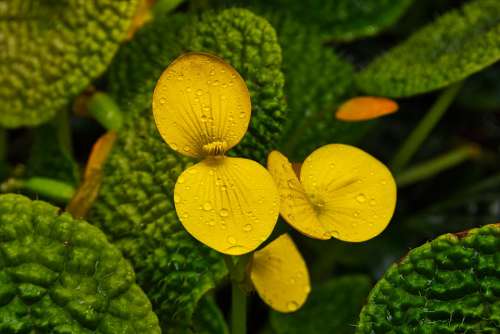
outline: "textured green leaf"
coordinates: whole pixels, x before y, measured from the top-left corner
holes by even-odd
[[[294,20],[306,26],[318,28],[323,40],[330,40],[349,41],[355,39],[374,35],[395,23],[407,10],[413,0],[377,0],[363,1],[341,0],[332,1],[316,0],[303,1],[277,0],[236,0],[238,6],[248,7],[252,9],[281,13],[286,12],[293,16]],[[220,0],[217,1],[225,5],[229,2]]]
[[[500,59],[500,2],[496,0],[476,0],[467,3],[461,8],[450,11],[435,21],[416,32],[405,42],[389,51],[368,65],[359,75],[357,79],[359,87],[370,94],[394,97],[409,96],[438,89],[463,79]]]
[[[198,334],[229,334],[229,330],[226,323],[223,315],[220,309],[217,305],[213,297],[209,296],[205,296],[200,302],[193,316],[193,333]]]
[[[103,72],[112,58],[129,25],[137,0],[114,1],[110,0],[81,1],[75,0],[58,1],[40,0],[12,0],[3,2],[0,6],[0,88],[0,127],[34,126],[46,121],[63,108],[95,78]]]
[[[286,314],[274,312],[271,315],[271,323],[273,328],[277,334],[312,333],[328,333],[343,334],[354,333],[355,327],[352,325],[356,323],[358,315],[367,297],[371,287],[370,279],[365,276],[358,275],[356,276],[345,276],[331,280],[318,286],[314,286],[310,295],[304,306],[298,311],[294,313]]]
[[[68,333],[79,334],[102,333],[111,334],[160,333],[157,316],[151,311],[151,305],[144,293],[136,284],[133,269],[115,246],[111,245],[100,230],[84,221],[74,219],[68,214],[59,214],[59,209],[41,201],[32,201],[20,195],[7,194],[0,196],[0,333]]]
[[[289,18],[271,16],[271,21],[276,27],[279,39],[283,52],[283,70],[285,74],[285,87],[288,105],[288,113],[281,148],[294,160],[301,161],[317,147],[333,142],[352,143],[361,138],[371,123],[363,122],[350,123],[336,120],[334,114],[338,105],[353,94],[353,83],[354,71],[351,64],[337,56],[333,49],[323,46],[319,35],[316,30],[301,25]]]
[[[138,33],[135,40],[120,51],[110,74],[110,83],[114,93],[123,92],[125,97],[117,100],[129,117],[104,168],[104,178],[100,193],[90,213],[91,220],[99,225],[132,262],[138,273],[138,280],[152,301],[166,332],[176,332],[176,328],[184,328],[189,324],[197,303],[204,294],[215,286],[227,272],[222,256],[209,249],[188,235],[178,220],[174,209],[173,190],[177,176],[186,168],[190,161],[169,149],[158,133],[153,120],[150,106],[152,91],[157,79],[166,66],[183,51],[209,51],[221,56],[233,65],[247,82],[251,94],[253,112],[250,130],[243,143],[237,146],[238,154],[263,159],[279,134],[279,127],[283,117],[283,76],[281,72],[281,51],[274,31],[268,22],[246,10],[231,9],[215,13],[209,13],[201,17],[167,17],[163,20],[158,20]],[[184,44],[177,47],[176,43]]]
[[[457,234],[446,234],[411,251],[403,260],[391,266],[370,294],[368,303],[361,312],[357,333],[497,333],[500,325],[500,224],[481,227]]]

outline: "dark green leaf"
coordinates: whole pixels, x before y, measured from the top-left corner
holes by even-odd
[[[371,288],[370,279],[365,276],[346,276],[334,279],[320,285],[314,286],[310,295],[304,306],[295,313],[285,314],[274,312],[271,315],[271,323],[273,328],[277,334],[327,333],[344,334],[354,333],[358,315],[366,299]]]
[[[463,8],[452,10],[415,33],[405,42],[389,51],[370,64],[358,75],[357,82],[359,87],[369,94],[394,97],[409,96],[438,89],[463,79],[500,59],[500,2],[496,0],[477,0],[468,2]]]

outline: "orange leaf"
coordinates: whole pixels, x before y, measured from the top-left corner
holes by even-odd
[[[398,104],[394,101],[390,99],[381,97],[371,97],[367,96],[365,97],[355,97],[342,104],[337,111],[335,115],[337,119],[345,121],[361,121],[374,119],[382,116],[396,112],[398,109]]]

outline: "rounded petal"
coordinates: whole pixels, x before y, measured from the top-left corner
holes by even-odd
[[[340,106],[335,115],[337,119],[345,121],[361,121],[374,119],[382,116],[396,112],[398,109],[398,104],[394,101],[390,99],[381,97],[373,97],[367,96],[365,97],[356,97],[347,101]]]
[[[298,179],[292,165],[284,155],[277,151],[272,151],[268,157],[267,167],[275,182],[281,198],[280,205],[280,212],[282,216],[289,224],[302,233],[310,237],[320,239],[329,239],[330,235],[323,227],[317,217],[317,215],[306,194],[302,185]]]
[[[235,69],[218,57],[204,53],[187,53],[174,60],[162,74],[155,88],[153,96],[153,112],[157,128],[163,138],[173,150],[191,157],[204,157],[210,155],[219,155],[236,145],[241,139],[247,130],[251,113],[250,95],[244,81]]]
[[[305,190],[312,204],[317,208],[318,218],[322,224],[333,237],[344,241],[359,242],[373,238],[384,230],[392,217],[396,202],[396,186],[393,176],[386,166],[367,153],[353,146],[338,144],[330,144],[315,150],[303,163],[300,177]]]
[[[310,291],[310,283],[309,276],[306,264],[300,253],[291,239],[288,234],[283,234],[262,249],[254,253],[251,268],[250,276],[256,290],[262,300],[272,308],[277,311],[286,313],[298,310],[305,302]]]
[[[225,254],[236,255],[247,253],[254,250],[269,237],[276,223],[279,212],[279,195],[271,176],[265,168],[251,160],[239,158],[217,157],[206,159],[184,171],[177,180],[174,192],[174,201],[177,213],[184,227],[190,234],[201,242],[214,249]]]

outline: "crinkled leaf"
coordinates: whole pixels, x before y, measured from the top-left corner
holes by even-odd
[[[330,333],[343,334],[354,333],[355,329],[353,325],[357,322],[358,315],[367,297],[371,287],[370,279],[365,276],[358,275],[354,276],[345,276],[328,281],[320,285],[315,285],[308,299],[303,307],[296,312],[290,314],[286,314],[275,312],[271,313],[271,323],[276,334],[313,333]]]
[[[370,94],[383,96],[398,97],[409,96],[438,89],[463,79],[500,59],[500,2],[496,0],[476,0],[467,3],[461,8],[450,11],[435,21],[416,32],[408,40],[392,49],[368,65],[357,77],[358,86]]]
[[[500,255],[500,224],[494,224],[456,234],[445,234],[432,241],[414,249],[400,262],[392,265],[370,293],[368,302],[361,312],[357,333],[413,332],[417,327],[420,333],[497,333],[500,326]]]
[[[20,195],[7,194],[0,196],[0,333],[70,333],[81,334],[100,333],[104,334],[119,333],[160,333],[158,319],[152,311],[150,302],[135,282],[135,277],[132,267],[117,248],[109,243],[104,235],[100,230],[84,221],[74,219],[68,214],[59,214],[59,209],[41,201],[32,201]]]
[[[45,122],[66,105],[89,84],[89,82],[103,72],[112,58],[120,42],[124,37],[135,9],[136,0],[115,1],[109,0],[100,0],[83,2],[76,0],[59,1],[37,0],[8,0],[0,5],[0,96],[0,126],[8,127],[33,126]]]
[[[175,332],[176,325],[182,328],[189,324],[197,303],[206,292],[214,287],[228,273],[221,255],[212,251],[188,235],[178,220],[173,204],[173,191],[175,182],[180,173],[190,164],[189,160],[170,150],[167,145],[160,137],[152,119],[151,100],[153,89],[159,76],[169,63],[184,51],[207,51],[220,56],[233,65],[247,82],[252,98],[252,123],[243,143],[237,146],[237,153],[263,159],[279,134],[283,116],[284,105],[282,89],[281,52],[273,29],[268,22],[246,10],[231,9],[216,13],[208,13],[200,17],[168,17],[157,19],[138,33],[135,40],[120,51],[109,77],[114,94],[125,93],[123,97],[116,100],[128,114],[128,119],[104,168],[104,179],[99,196],[90,214],[91,220],[100,226],[133,263],[138,272],[138,280],[152,301],[166,331]]]
[[[288,105],[288,113],[281,148],[292,160],[301,161],[316,148],[332,142],[353,143],[360,139],[371,123],[362,122],[358,123],[344,122],[335,119],[334,113],[336,109],[342,102],[353,94],[353,68],[351,64],[337,56],[334,50],[323,46],[319,35],[317,31],[298,24],[292,19],[275,16],[271,16],[271,20],[276,27],[279,40],[283,50],[283,68],[285,75],[285,87]]]
[[[200,302],[193,316],[193,322],[192,329],[193,333],[198,334],[229,334],[229,330],[221,310],[217,305],[213,297],[209,296],[205,296]]]

